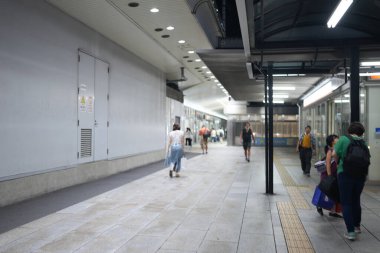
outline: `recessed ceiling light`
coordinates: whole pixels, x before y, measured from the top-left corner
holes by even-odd
[[[149,12],[155,13],[159,12],[159,9],[157,8],[153,8],[149,10],[151,11]]]
[[[192,50],[191,50],[187,52],[190,54],[194,54],[196,52]]]
[[[200,68],[205,69],[207,68],[207,66],[203,66]]]
[[[178,43],[183,44],[187,42],[184,40],[179,40]]]
[[[215,76],[212,76],[209,78],[214,79],[215,79]]]
[[[201,62],[201,59],[197,59],[194,61],[198,62]]]
[[[208,71],[205,73],[210,74],[211,74],[211,71]]]
[[[135,2],[131,2],[127,5],[130,7],[138,7],[139,5],[139,3]]]
[[[214,80],[215,83],[216,81],[216,83],[220,81],[216,80]]]
[[[163,35],[160,37],[165,38],[169,38],[171,36],[169,35]]]
[[[168,30],[174,30],[174,27],[173,26],[169,26],[165,28]]]
[[[155,31],[158,32],[159,32],[163,31],[163,28],[156,28]]]

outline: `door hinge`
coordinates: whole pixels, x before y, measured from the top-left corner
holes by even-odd
[[[78,55],[78,62],[80,62],[80,55]]]
[[[109,153],[109,149],[107,147],[107,156]]]
[[[109,121],[107,121],[107,127],[109,127]]]
[[[109,102],[109,94],[107,94],[107,99]]]
[[[79,126],[79,119],[77,122],[77,126]]]
[[[78,88],[78,95],[80,92],[80,88]]]
[[[108,73],[110,73],[110,67],[108,67]]]
[[[79,152],[77,152],[77,157],[79,160]]]

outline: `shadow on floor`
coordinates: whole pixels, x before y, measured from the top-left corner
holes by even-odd
[[[133,181],[161,170],[165,168],[163,160],[158,162],[140,167],[124,172],[90,182],[77,185],[66,188],[15,204],[0,208],[0,233],[6,232],[12,229],[60,210],[81,202],[98,195],[116,188]],[[189,159],[201,154],[195,153],[186,152],[186,158]]]

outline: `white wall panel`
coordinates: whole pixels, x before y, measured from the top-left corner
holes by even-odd
[[[368,144],[370,145],[371,159],[371,165],[369,169],[369,180],[380,181],[380,172],[379,168],[380,160],[380,136],[376,134],[376,128],[380,128],[380,117],[379,104],[380,90],[380,86],[374,87],[368,87],[367,97],[368,101],[368,126],[366,126],[366,130],[368,137]]]
[[[1,1],[0,17],[0,98],[0,178],[28,173],[36,173],[40,171],[61,167],[71,166],[77,163],[77,54],[78,47],[109,62],[111,67],[109,116],[110,120],[109,139],[110,158],[142,153],[164,148],[165,132],[165,81],[162,73],[150,65],[73,19],[41,0],[31,1]]]

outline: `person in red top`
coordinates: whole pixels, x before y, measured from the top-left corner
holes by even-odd
[[[206,127],[203,125],[201,129],[199,130],[200,142],[203,155],[206,151],[206,155],[208,152],[208,139],[210,136],[210,130]]]

